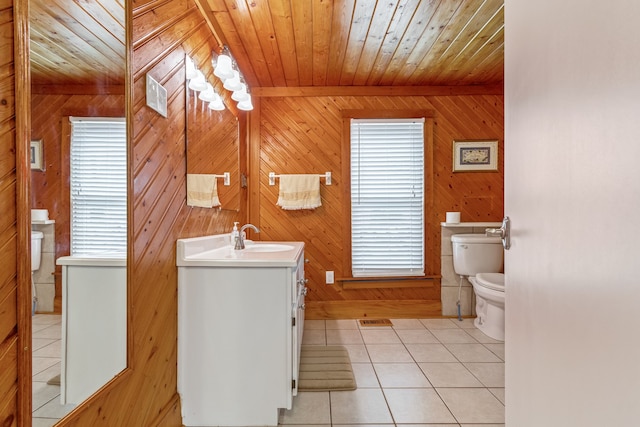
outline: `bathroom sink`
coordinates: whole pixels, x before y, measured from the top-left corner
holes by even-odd
[[[275,243],[255,243],[250,245],[246,245],[244,251],[253,252],[275,252],[288,251],[294,249],[294,246],[289,245],[285,244]]]
[[[298,262],[299,255],[304,249],[304,243],[288,241],[261,241],[245,240],[245,249],[235,250],[234,245],[230,245],[230,233],[225,234],[197,237],[177,240],[177,246],[176,259],[178,267],[239,267],[243,268],[252,267],[279,267],[284,266],[295,267]]]

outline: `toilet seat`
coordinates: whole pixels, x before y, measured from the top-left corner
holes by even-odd
[[[478,273],[475,277],[477,285],[496,291],[503,292],[505,291],[504,274],[500,273]]]

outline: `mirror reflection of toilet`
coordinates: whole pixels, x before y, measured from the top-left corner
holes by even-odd
[[[451,237],[453,248],[453,261],[455,273],[461,276],[466,276],[472,285],[476,296],[476,318],[474,322],[475,326],[485,334],[493,339],[504,341],[504,307],[505,297],[504,274],[500,273],[503,263],[503,247],[500,237],[489,237],[482,234],[456,234]]]
[[[36,309],[37,302],[36,291],[33,276],[34,272],[40,268],[42,248],[42,241],[44,236],[43,232],[31,230],[31,261],[32,283],[32,314],[34,314]]]

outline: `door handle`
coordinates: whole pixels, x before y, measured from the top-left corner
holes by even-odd
[[[503,218],[502,224],[500,228],[489,228],[485,229],[485,235],[490,236],[500,237],[502,241],[503,246],[505,250],[510,250],[510,218],[507,216]]]

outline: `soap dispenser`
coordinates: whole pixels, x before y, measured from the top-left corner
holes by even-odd
[[[234,225],[232,231],[230,235],[230,245],[235,247],[236,241],[239,237],[239,233],[238,226],[239,222],[234,222]]]

